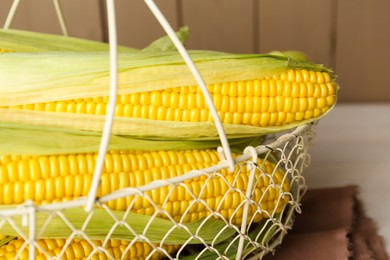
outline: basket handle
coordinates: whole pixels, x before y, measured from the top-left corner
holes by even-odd
[[[102,171],[104,166],[105,158],[107,152],[111,134],[113,121],[115,114],[115,109],[117,97],[118,89],[118,77],[117,73],[118,67],[117,38],[116,28],[116,24],[115,5],[114,0],[107,0],[107,17],[108,21],[109,43],[110,65],[110,80],[109,99],[108,103],[106,116],[99,149],[90,188],[88,194],[87,201],[85,206],[85,210],[90,213],[96,200],[98,188],[99,188]]]
[[[115,8],[113,0],[107,0],[107,11],[109,35],[110,55],[110,91],[108,108],[98,155],[91,185],[88,195],[87,202],[85,208],[87,212],[92,210],[100,183],[100,179],[104,163],[105,155],[107,151],[109,141],[111,132],[115,109],[117,90],[117,39],[115,15]],[[153,0],[145,0],[145,2],[168,35],[191,71],[199,85],[202,91],[208,105],[219,135],[222,146],[221,160],[227,161],[229,171],[234,172],[235,165],[229,144],[220,119],[213,101],[204,81],[198,70],[183,45],[166,19]]]

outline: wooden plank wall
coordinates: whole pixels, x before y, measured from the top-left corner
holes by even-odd
[[[101,7],[96,0],[84,0],[82,5],[79,0],[67,0],[61,2],[61,4],[68,29],[70,35],[77,37],[99,40],[101,40],[103,36],[101,14]],[[61,34],[61,30],[55,11],[54,6],[51,0],[22,0],[20,3],[10,28],[28,30],[51,33]],[[9,0],[0,0],[0,26],[4,24],[7,15],[13,1]]]
[[[324,0],[320,1],[300,0],[155,0],[175,30],[184,25],[190,26],[190,37],[186,45],[190,49],[207,49],[243,53],[261,53],[276,50],[298,49],[305,52],[313,62],[320,63],[333,68],[339,76],[337,81],[341,84],[340,101],[386,102],[390,101],[390,82],[385,74],[389,71],[390,49],[390,0]],[[141,48],[155,39],[165,34],[142,0],[117,0],[118,39],[121,44]],[[106,17],[104,0],[67,0],[61,1],[70,34],[74,36],[98,40],[107,41]],[[22,0],[14,21],[12,28],[53,33],[61,33],[51,0]],[[0,25],[3,23],[13,0],[0,0]]]

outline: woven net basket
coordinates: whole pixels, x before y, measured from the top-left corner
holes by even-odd
[[[294,214],[300,212],[300,201],[306,190],[303,171],[310,163],[308,151],[315,132],[315,124],[308,124],[284,133],[268,135],[262,145],[256,147],[248,146],[236,158],[226,158],[226,153],[221,152],[220,163],[201,170],[190,171],[179,177],[161,180],[155,180],[142,186],[125,188],[96,199],[96,193],[89,198],[85,197],[72,201],[42,205],[36,205],[29,201],[13,208],[9,207],[0,211],[0,230],[10,230],[21,238],[15,258],[26,257],[32,259],[37,256],[52,259],[69,259],[69,249],[74,246],[74,241],[79,241],[78,245],[88,251],[87,259],[242,259],[247,258],[260,259],[266,254],[274,251],[293,224]],[[60,230],[67,230],[69,237],[55,241],[59,247],[54,254],[39,242],[53,225],[61,223]],[[187,206],[180,218],[172,217],[170,206],[175,197],[181,190],[185,190],[187,195]],[[136,200],[148,201],[152,209],[148,219],[142,224],[131,221],[132,213],[140,211],[136,208]],[[213,210],[205,194],[212,183],[221,183],[228,187],[226,191],[217,197]],[[110,204],[129,199],[133,201],[120,215],[110,209]],[[94,232],[87,227],[97,224],[105,225],[108,231],[106,235],[96,240]],[[170,228],[161,227],[158,242],[152,231],[158,224],[161,217]],[[195,226],[188,225],[186,220],[194,218],[200,209],[205,212]],[[249,174],[248,182],[242,190],[238,184],[244,171]],[[160,17],[153,1],[146,1],[154,13],[164,27],[164,20]],[[259,157],[264,161],[271,161],[277,166],[270,172],[265,164],[259,162]],[[80,208],[79,221],[74,223],[74,214],[69,214],[69,210]],[[114,250],[110,249],[114,243],[112,239],[119,234],[123,239]],[[151,196],[155,192],[160,193],[163,189],[164,193],[157,205]],[[202,180],[196,190],[186,185],[196,180]],[[132,248],[141,248],[137,251],[145,251],[142,256],[131,255]],[[260,195],[255,193],[259,183],[267,184],[262,188]],[[227,175],[223,173],[233,166],[236,170],[234,174]],[[115,13],[108,11],[108,17],[115,21]],[[238,204],[228,196],[233,193],[238,199]],[[177,234],[181,234],[181,243],[174,239]],[[92,201],[92,207],[85,211],[85,206]],[[221,141],[226,144],[226,138],[220,133]],[[285,175],[278,174],[276,169],[282,170]],[[116,88],[114,81],[110,88]],[[113,1],[108,1],[108,9]],[[98,152],[105,154],[104,148]],[[199,76],[195,68],[194,75]],[[98,215],[96,209],[102,209]],[[212,237],[208,230],[212,229]],[[98,183],[99,175],[95,177]],[[221,148],[226,151],[226,147]]]

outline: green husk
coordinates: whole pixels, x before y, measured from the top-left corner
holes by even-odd
[[[263,219],[261,222],[257,223],[255,227],[249,232],[248,236],[251,241],[255,241],[259,243],[263,246],[266,246],[271,239],[273,238],[279,227],[273,223],[273,221],[269,219]],[[232,237],[235,238],[233,242],[231,237],[224,242],[213,246],[219,253],[223,253],[223,255],[229,259],[235,259],[238,250],[239,240],[237,237]],[[180,259],[185,260],[192,260],[199,259],[200,256],[202,260],[213,260],[218,258],[220,256],[214,251],[204,251],[201,255],[199,250],[194,250],[195,252],[190,255],[181,257]],[[256,249],[247,239],[244,243],[243,252],[243,256],[251,252]]]
[[[309,61],[307,55],[304,53],[300,51],[292,50],[288,50],[286,51],[282,51],[284,52],[278,51],[274,51],[270,52],[270,54],[283,56],[292,58],[293,59],[303,62],[305,62]]]
[[[134,118],[116,117],[113,124],[112,134],[121,137],[150,140],[150,141],[157,140],[169,142],[179,141],[185,143],[184,141],[204,141],[205,146],[209,140],[212,146],[216,144],[211,142],[219,139],[218,133],[213,122],[178,122],[154,120]],[[85,135],[86,131],[90,131],[89,135],[100,136],[104,124],[105,116],[80,114],[66,113],[45,112],[13,109],[0,109],[0,122],[5,123],[0,125],[1,128],[7,128],[7,124],[12,124],[12,129],[23,129],[27,127],[32,127],[43,132],[50,131],[50,127],[57,130],[72,132],[78,134],[78,131],[84,131],[81,135]],[[309,123],[317,119],[313,119],[296,122],[284,126],[264,127],[260,127],[232,124],[224,124],[224,129],[229,139],[236,139],[252,137],[283,131],[296,127],[302,124]],[[150,143],[150,149],[156,149],[152,146],[161,147],[158,143]],[[65,140],[63,145],[67,145]],[[8,138],[4,136],[5,141]]]
[[[143,51],[175,51],[176,47],[175,46],[171,40],[168,35],[167,35],[158,39],[153,42],[148,46],[145,48],[141,50]],[[189,27],[185,26],[178,29],[180,30],[176,32],[176,35],[181,42],[184,43],[186,42],[189,36]]]
[[[0,155],[12,154],[29,155],[65,154],[72,153],[97,152],[101,141],[101,133],[96,132],[54,127],[46,127],[30,125],[10,123],[0,123]],[[157,140],[138,139],[130,136],[124,136],[112,135],[110,139],[108,150],[112,151],[117,150],[174,150],[197,149],[214,149],[220,145],[220,141],[216,139],[214,140],[201,140],[197,141],[185,140],[167,140],[163,139]],[[262,143],[263,137],[256,137],[252,138],[233,138],[228,141],[233,152],[241,152],[248,145],[256,146]]]
[[[108,89],[110,76],[108,52],[68,52],[62,51],[60,52],[21,53],[4,53],[0,55],[0,106],[16,105],[22,104],[108,95]],[[118,75],[119,94],[123,94],[161,89],[178,86],[196,85],[196,81],[178,53],[171,51],[144,51],[146,52],[124,53],[119,54]],[[320,65],[294,60],[286,56],[263,54],[232,54],[208,51],[189,51],[191,56],[201,73],[206,83],[215,83],[259,78],[280,73],[290,68],[304,68],[321,71],[331,71]]]
[[[131,227],[135,233],[145,235],[151,243],[176,244],[201,244],[202,242],[191,237],[196,234],[203,239],[206,243],[217,242],[221,242],[232,236],[236,231],[232,228],[226,228],[225,222],[212,218],[204,219],[204,218],[192,223],[182,224],[185,228],[176,227],[170,220],[132,213],[127,214],[122,211],[111,211],[111,214]],[[95,240],[105,239],[110,232],[113,226],[117,223],[109,213],[105,209],[97,208],[93,210],[93,214],[88,223],[84,229],[84,223],[90,215],[83,208],[73,207],[61,211],[61,215],[65,217],[72,224],[75,229],[84,231],[90,239]],[[37,239],[44,238],[67,238],[71,236],[73,232],[65,223],[62,217],[56,213],[38,210],[36,214]],[[115,239],[132,241],[135,237],[134,234],[127,229],[124,225],[117,225],[110,238]],[[1,228],[1,234],[11,236],[20,236],[7,221]],[[23,233],[28,234],[29,226],[22,226],[22,216],[14,216],[13,219]],[[216,238],[214,235],[222,229],[224,229],[221,235]],[[11,208],[2,206],[1,209]],[[173,231],[166,235],[168,230]],[[76,235],[76,238],[83,238]]]
[[[9,237],[6,237],[0,240],[0,247],[2,247],[2,246],[7,244],[11,241],[17,237],[11,236],[7,236]]]
[[[60,35],[27,31],[11,29],[0,29],[0,48],[18,52],[35,52],[58,51],[105,51],[109,51],[109,44],[97,41],[90,40]],[[168,36],[163,36],[153,42],[141,51],[171,51],[176,49],[174,45]],[[185,43],[189,35],[189,27],[181,27],[176,34],[181,42]],[[136,52],[141,50],[119,45],[117,50],[120,52]]]
[[[6,49],[18,52],[35,52],[58,51],[107,51],[109,50],[109,45],[102,42],[60,35],[43,33],[11,29],[0,29],[0,48]],[[122,52],[134,52],[139,50],[123,46],[118,46],[118,50]]]

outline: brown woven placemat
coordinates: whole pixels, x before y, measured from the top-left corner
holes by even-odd
[[[277,247],[274,254],[268,254],[262,259],[269,260],[339,260],[351,259],[356,260],[389,260],[389,256],[385,249],[382,237],[378,235],[376,226],[372,219],[366,216],[361,202],[358,198],[358,186],[347,186],[345,187],[328,188],[308,190],[302,201],[302,214],[296,216],[294,227],[287,235],[283,241],[281,246]]]

